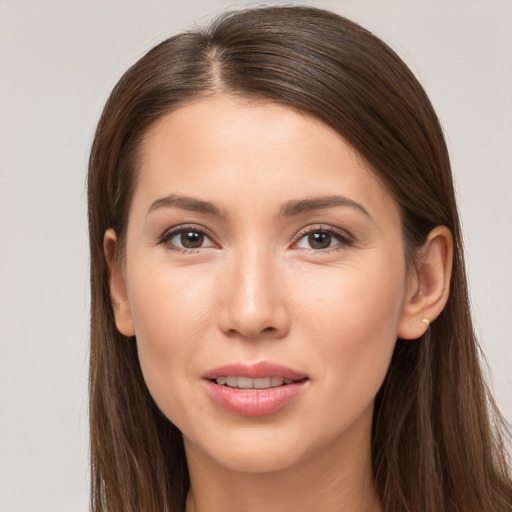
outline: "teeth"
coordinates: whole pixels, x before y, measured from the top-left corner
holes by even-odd
[[[246,377],[227,376],[225,377],[220,377],[215,380],[218,385],[225,385],[229,387],[243,389],[264,389],[281,386],[284,384],[290,384],[294,381],[290,379],[286,379],[282,377],[278,377],[256,378],[254,379]]]
[[[272,379],[270,378],[258,378],[253,380],[252,387],[258,389],[263,389],[268,388],[272,386]],[[278,384],[276,385],[280,385],[282,384]]]
[[[226,376],[226,384],[230,387],[237,387],[238,385],[238,378],[236,377],[232,377],[228,376],[227,378]]]
[[[281,377],[271,377],[271,385],[272,387],[279,386],[283,384],[285,379],[284,379]]]
[[[238,382],[237,384],[239,388],[245,389],[249,389],[253,388],[253,379],[244,377],[238,377]]]

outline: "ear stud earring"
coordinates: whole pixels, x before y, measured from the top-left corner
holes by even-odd
[[[427,326],[428,328],[430,324],[430,320],[426,319],[427,318],[422,318],[422,322],[426,324]]]

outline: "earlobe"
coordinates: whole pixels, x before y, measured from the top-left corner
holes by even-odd
[[[451,278],[453,251],[453,242],[450,230],[445,226],[438,226],[430,232],[424,245],[420,250],[418,257],[415,274],[410,277],[408,291],[399,323],[397,337],[404,339],[415,339],[421,336],[428,329],[430,324],[441,312],[445,306],[449,296]]]
[[[117,236],[113,229],[108,229],[105,233],[103,242],[104,252],[109,271],[109,284],[111,301],[117,329],[124,335],[128,337],[133,336],[135,332],[132,316],[126,291],[125,280],[116,252]]]

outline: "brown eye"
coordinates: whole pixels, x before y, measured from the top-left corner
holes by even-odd
[[[160,243],[166,245],[168,248],[183,251],[200,249],[210,247],[215,247],[215,245],[205,232],[199,229],[195,229],[192,227],[184,227],[186,228],[176,229],[164,235],[160,241]]]
[[[294,244],[294,248],[314,250],[316,251],[341,249],[350,247],[354,245],[354,239],[345,231],[333,227],[331,228],[318,228],[305,231],[298,241]]]
[[[332,237],[330,233],[321,231],[317,231],[315,232],[311,232],[308,236],[308,243],[311,248],[316,249],[325,249],[331,246],[332,241]]]
[[[181,232],[180,238],[181,246],[184,248],[192,249],[201,247],[203,245],[205,237],[203,233],[197,231],[187,230]]]

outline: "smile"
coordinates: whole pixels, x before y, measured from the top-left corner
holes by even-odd
[[[281,386],[291,384],[293,380],[278,376],[262,378],[253,378],[238,376],[228,376],[215,379],[215,382],[219,385],[240,389],[267,389]]]
[[[308,376],[284,366],[264,361],[252,364],[237,363],[223,366],[205,374],[202,379],[208,395],[214,404],[226,412],[240,416],[256,417],[265,416],[279,412],[297,399],[308,387],[310,380]]]

